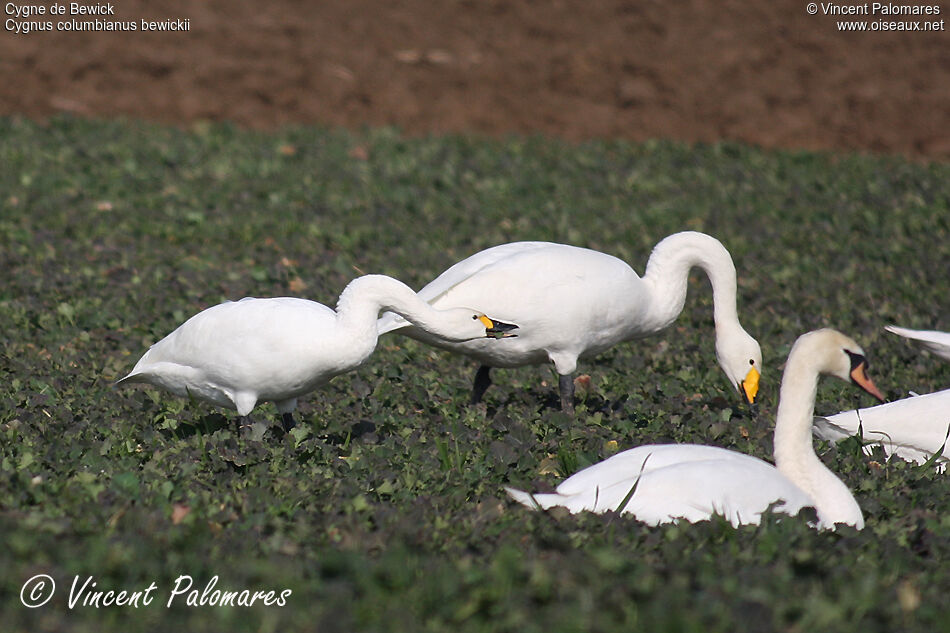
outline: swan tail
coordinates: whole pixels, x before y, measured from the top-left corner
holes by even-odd
[[[118,380],[113,383],[112,386],[114,388],[122,387],[131,384],[140,383],[144,383],[146,382],[139,373],[133,372]]]
[[[525,506],[535,510],[545,510],[553,506],[560,505],[560,496],[557,494],[537,494],[526,492],[509,487],[505,487],[505,490],[512,499]]]

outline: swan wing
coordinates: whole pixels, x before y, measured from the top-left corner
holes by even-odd
[[[601,512],[622,510],[651,525],[682,519],[691,522],[706,520],[715,515],[723,516],[734,525],[758,523],[763,512],[772,506],[778,511],[794,514],[803,506],[812,505],[811,499],[772,466],[754,457],[720,449],[707,453],[711,458],[702,460],[700,451],[689,455],[695,459],[650,468],[623,478],[605,478],[598,481],[588,480],[589,488],[574,488],[571,494],[563,493],[560,486],[555,493],[534,495],[508,488],[508,493],[517,501],[529,507],[549,508],[553,506],[563,506],[573,513],[584,511]],[[663,451],[654,451],[653,455],[663,457]]]
[[[326,354],[327,368],[314,363],[313,345],[333,345],[334,311],[320,303],[294,298],[256,299],[246,298],[236,302],[227,302],[213,306],[193,316],[164,338],[151,346],[121,383],[146,381],[166,387],[176,393],[187,391],[199,395],[208,390],[220,391],[226,389],[234,393],[249,390],[259,394],[284,391],[288,382],[299,381],[304,372],[309,379],[323,371],[334,372],[339,354]]]
[[[914,330],[891,325],[885,326],[887,331],[912,340],[920,347],[946,360],[950,360],[950,332],[945,332],[929,330]]]
[[[564,495],[573,495],[597,488],[607,488],[620,482],[632,481],[642,474],[677,464],[715,459],[741,459],[744,455],[718,447],[694,444],[665,444],[663,445],[646,445],[623,451],[576,473],[557,486],[557,493]]]
[[[419,295],[437,309],[465,307],[477,309],[499,320],[517,324],[522,330],[505,345],[492,345],[480,340],[457,344],[448,344],[415,328],[407,329],[406,334],[432,344],[468,354],[491,366],[512,367],[552,360],[561,374],[572,372],[579,357],[596,354],[619,342],[635,336],[644,328],[642,317],[648,304],[642,281],[624,261],[607,254],[574,246],[541,242],[526,242],[498,246],[457,264],[420,291]],[[404,327],[389,318],[377,324],[381,332]]]
[[[492,247],[479,252],[454,264],[425,286],[417,293],[423,300],[437,307],[437,301],[453,289],[486,269],[514,256],[551,246],[549,242],[512,242]],[[378,330],[380,335],[411,325],[406,319],[392,312],[385,312],[378,321]],[[478,306],[466,306],[481,309],[485,309]],[[496,318],[505,318],[501,316],[492,314]]]
[[[653,471],[643,478],[624,509],[646,523],[655,524],[681,519],[691,522],[706,520],[715,515],[722,516],[735,526],[760,523],[761,515],[771,506],[777,511],[795,515],[804,506],[813,505],[811,498],[769,464],[755,458],[733,453],[743,459],[721,458],[677,464]]]
[[[266,299],[246,298],[236,302],[225,302],[211,307],[191,317],[166,337],[154,344],[141,360],[140,364],[167,361],[198,365],[251,360],[260,360],[269,356],[284,354],[312,336],[317,336],[335,323],[335,312],[322,304],[297,298],[278,298]]]
[[[441,296],[482,271],[510,258],[552,247],[560,246],[547,242],[514,242],[496,246],[479,252],[453,265],[420,290],[418,294],[424,300],[430,303],[437,301]]]
[[[947,438],[950,427],[950,389],[902,399],[868,408],[846,411],[834,415],[816,419],[813,431],[816,436],[834,442],[856,434],[860,423],[865,440],[881,444],[888,455],[896,455],[909,461],[924,463],[936,453],[941,452],[940,462],[950,461],[950,448]]]

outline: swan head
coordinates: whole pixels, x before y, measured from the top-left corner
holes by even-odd
[[[493,339],[512,338],[517,336],[518,326],[490,317],[479,311],[468,308],[460,307],[433,311],[438,314],[438,318],[420,318],[413,321],[414,325],[435,340],[454,342],[464,342],[482,339]]]
[[[515,337],[518,335],[511,332],[519,328],[517,325],[506,323],[489,317],[483,314],[475,313],[471,318],[481,323],[485,328],[484,338],[496,338],[494,339]]]
[[[753,403],[758,390],[762,363],[762,354],[758,342],[738,325],[737,327],[718,334],[716,344],[716,351],[718,363],[732,384],[747,403]]]
[[[867,374],[869,364],[864,351],[859,344],[849,337],[834,329],[826,328],[807,333],[799,337],[789,354],[789,364],[793,362],[793,357],[801,357],[807,359],[819,372],[828,374],[858,386],[883,403],[884,397]]]

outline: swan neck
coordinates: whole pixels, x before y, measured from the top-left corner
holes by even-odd
[[[658,330],[667,327],[679,316],[685,304],[689,271],[694,267],[699,267],[706,273],[712,286],[714,307],[714,320],[717,328],[721,325],[738,325],[736,302],[737,292],[735,267],[731,257],[723,245],[713,237],[697,232],[683,232],[667,237],[655,246],[648,261],[643,279],[652,294],[651,307],[651,321]]]
[[[818,512],[820,525],[830,527],[839,522],[854,525],[860,529],[864,524],[862,512],[851,492],[835,473],[826,467],[814,451],[812,432],[813,417],[819,374],[813,355],[809,353],[797,354],[794,346],[787,362],[780,391],[780,397],[775,426],[774,455],[777,470],[811,498]]]
[[[774,455],[777,469],[794,482],[799,483],[801,473],[808,470],[821,463],[814,451],[812,436],[812,419],[817,392],[818,372],[808,367],[793,355],[788,360],[781,385],[774,435]]]
[[[337,306],[337,321],[342,327],[360,331],[372,331],[374,344],[377,336],[377,321],[381,311],[392,311],[404,317],[418,327],[439,336],[454,339],[456,335],[442,313],[434,309],[419,297],[411,288],[400,281],[384,275],[366,275],[351,281],[340,295]]]

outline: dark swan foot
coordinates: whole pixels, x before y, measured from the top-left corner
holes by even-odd
[[[284,432],[290,432],[296,425],[294,417],[291,412],[281,414],[282,424]]]
[[[492,383],[490,375],[491,367],[482,365],[477,371],[474,379],[471,399],[470,403],[474,405],[480,402],[485,392]]]

